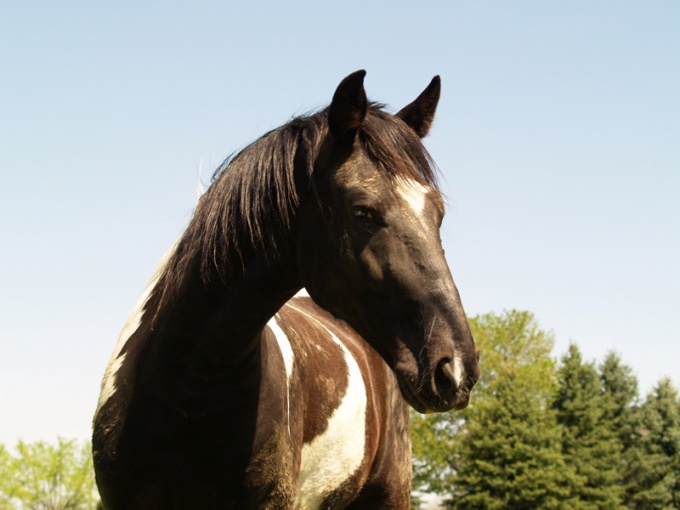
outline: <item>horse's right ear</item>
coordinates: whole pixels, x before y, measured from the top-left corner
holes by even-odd
[[[342,145],[348,145],[353,143],[367,113],[368,103],[363,83],[367,71],[361,70],[349,75],[338,85],[329,108],[328,120],[330,133],[336,142]]]
[[[440,96],[441,86],[441,81],[439,76],[435,76],[425,90],[411,103],[398,112],[396,116],[400,118],[415,131],[420,138],[426,136],[432,123]]]

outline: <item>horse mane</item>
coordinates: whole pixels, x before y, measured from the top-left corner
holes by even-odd
[[[245,148],[227,158],[216,170],[210,187],[200,198],[193,216],[160,280],[163,294],[178,286],[191,268],[198,269],[205,284],[216,276],[223,277],[232,269],[223,268],[225,260],[238,265],[233,255],[240,257],[244,249],[257,249],[269,257],[276,255],[283,249],[299,199],[298,189],[301,172],[295,173],[298,166],[307,180],[312,176],[322,142],[328,130],[328,107],[316,113],[296,117],[284,125],[267,133]],[[358,138],[367,154],[389,178],[406,177],[439,190],[436,166],[416,133],[400,119],[384,111],[384,105],[371,102]]]

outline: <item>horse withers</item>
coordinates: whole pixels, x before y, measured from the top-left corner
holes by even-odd
[[[420,140],[429,130],[440,95],[440,79],[436,76],[418,98],[393,116],[367,100],[363,86],[365,71],[357,71],[340,82],[329,107],[313,115],[299,117],[263,136],[224,163],[206,193],[201,197],[187,229],[166,256],[122,332],[104,377],[94,422],[93,451],[96,478],[105,509],[408,508],[411,476],[411,450],[408,404],[422,413],[464,408],[479,374],[478,357],[457,290],[444,257],[439,234],[444,208],[432,161]],[[304,286],[311,297],[292,297]]]

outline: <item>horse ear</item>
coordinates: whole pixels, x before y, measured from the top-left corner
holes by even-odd
[[[420,138],[426,136],[431,126],[440,96],[441,86],[441,81],[439,76],[435,76],[425,90],[411,103],[398,112],[396,116],[400,118],[415,131]]]
[[[355,72],[344,78],[335,91],[329,110],[328,120],[330,133],[337,142],[344,145],[353,143],[357,133],[361,127],[367,112],[368,103],[363,83],[367,71],[361,70]]]

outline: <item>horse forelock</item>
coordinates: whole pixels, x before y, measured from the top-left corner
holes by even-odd
[[[439,191],[438,174],[438,169],[431,156],[422,143],[417,134],[400,119],[384,111],[380,105],[375,105],[369,112],[359,133],[359,137],[364,149],[380,170],[391,179],[413,180],[418,183]]]

